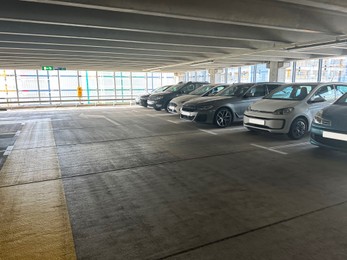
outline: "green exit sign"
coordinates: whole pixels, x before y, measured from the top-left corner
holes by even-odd
[[[54,67],[52,66],[42,66],[42,70],[54,70]]]
[[[48,71],[55,70],[66,70],[66,68],[64,67],[60,67],[46,66],[42,66],[42,70]]]

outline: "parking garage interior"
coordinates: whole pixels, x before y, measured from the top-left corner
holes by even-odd
[[[309,134],[299,140],[291,140],[286,135],[249,131],[238,121],[225,128],[183,120],[177,115],[136,105],[135,97],[162,86],[191,81],[218,83],[301,82],[347,82],[347,4],[342,0],[297,0],[191,1],[27,0],[2,2],[0,13],[0,259],[331,259],[347,259],[347,204],[346,151],[319,148],[311,144]]]

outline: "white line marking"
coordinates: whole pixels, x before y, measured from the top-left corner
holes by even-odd
[[[119,124],[111,119],[110,119],[107,117],[103,115],[86,115],[82,113],[83,114],[78,115],[81,117],[86,119],[89,118],[102,118],[108,121],[117,126],[120,126],[120,124]]]
[[[287,155],[289,153],[287,153],[280,151],[270,148],[255,144],[250,144],[250,145],[263,149],[273,152],[278,153],[283,155]]]
[[[217,133],[207,130],[199,129],[200,131],[213,135],[219,135]]]
[[[166,114],[145,114],[145,115],[153,117],[169,116],[178,116],[175,114],[168,113]]]
[[[110,119],[105,116],[104,117],[105,119],[113,124],[117,126],[119,126],[121,125],[116,122]]]
[[[278,148],[286,148],[305,145],[311,144],[309,142],[305,142],[303,143],[299,143],[284,145],[280,146],[276,146],[270,147],[271,149]]]
[[[10,155],[11,151],[12,153],[13,147],[14,146],[8,146],[4,154],[4,156],[6,156]]]
[[[22,126],[26,125],[24,124],[26,123],[21,123]]]
[[[18,130],[15,135],[15,137],[18,137],[21,132],[22,131]]]
[[[229,127],[225,128],[216,129],[213,131],[223,132],[236,131],[245,130],[246,132],[246,128],[242,127]]]
[[[176,124],[177,124],[181,123],[179,121],[167,120],[166,121]]]

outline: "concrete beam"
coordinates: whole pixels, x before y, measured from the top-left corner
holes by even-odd
[[[37,2],[96,9],[101,10],[107,10],[149,15],[202,21],[251,26],[261,28],[265,28],[304,32],[323,32],[337,34],[346,34],[347,30],[344,24],[346,17],[339,13],[333,15],[327,10],[316,8],[305,8],[301,5],[295,5],[283,2],[275,1],[249,0],[238,1],[220,0],[211,1],[189,0],[177,0],[158,4],[157,0],[141,1],[143,0],[123,1],[99,0],[97,3],[92,0],[77,0],[73,2],[66,0],[25,0],[31,2]]]

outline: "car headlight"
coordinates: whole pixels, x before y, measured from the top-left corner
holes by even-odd
[[[315,116],[313,122],[316,124],[328,126],[331,126],[331,121],[323,118],[323,110],[320,110]]]
[[[293,107],[288,107],[290,108],[285,108],[276,110],[274,113],[276,115],[286,115],[291,113],[294,109]]]
[[[197,110],[202,111],[204,111],[209,110],[213,108],[213,105],[204,105],[206,106],[201,106],[197,108]]]

